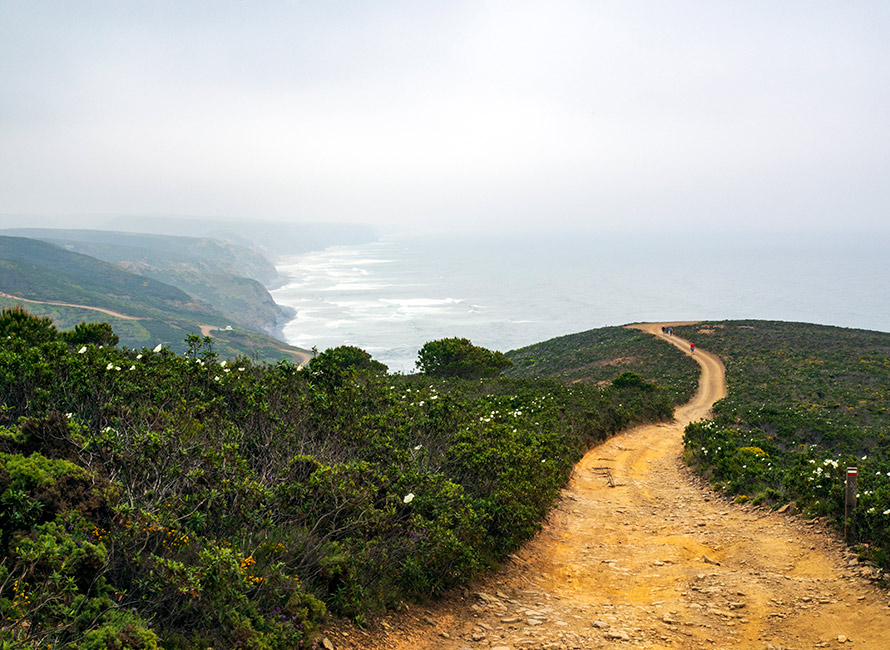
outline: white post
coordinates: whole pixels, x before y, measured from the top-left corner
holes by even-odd
[[[852,536],[852,530],[851,519],[857,503],[857,493],[858,471],[857,467],[847,467],[846,474],[845,513],[845,540],[850,543]]]

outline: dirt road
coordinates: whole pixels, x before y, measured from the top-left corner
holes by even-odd
[[[691,402],[678,409],[674,423],[636,427],[591,450],[578,465],[570,483],[541,533],[510,559],[503,569],[462,593],[428,607],[414,607],[382,619],[371,630],[331,629],[328,641],[339,650],[573,649],[594,648],[784,650],[845,647],[874,650],[890,649],[890,595],[872,586],[835,538],[818,523],[728,503],[690,475],[681,462],[683,428],[689,422],[706,416],[713,402],[726,394],[723,366],[717,357],[697,349],[693,357],[703,366],[699,390]],[[690,352],[688,342],[661,334],[661,323],[638,326]]]
[[[78,304],[55,301],[44,301],[29,299],[2,292],[0,292],[0,297],[3,297],[33,304],[42,304],[78,308],[100,312],[111,316],[127,320],[141,320],[144,318],[131,316],[127,315],[104,308]]]

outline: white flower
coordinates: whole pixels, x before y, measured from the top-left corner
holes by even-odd
[[[414,447],[415,452],[416,451],[419,451],[421,449],[423,445],[421,444],[419,444]]]
[[[239,367],[238,370],[240,372],[242,372],[246,369],[243,367]]]
[[[106,370],[111,370],[114,368],[114,364],[110,362],[109,362],[106,367]]]
[[[227,363],[226,359],[219,363],[221,367],[225,367]]]
[[[157,352],[156,353],[161,351],[163,347],[162,344],[158,344],[153,350],[153,352]]]
[[[890,515],[890,508],[889,508],[883,512],[883,515]]]
[[[82,354],[86,352],[87,350],[87,346],[83,346],[78,350],[78,354]]]
[[[415,497],[416,496],[412,493],[408,493],[403,499],[403,503],[406,504],[411,503]]]
[[[137,353],[136,359],[138,360],[142,359],[143,356],[140,352],[138,355]]]
[[[216,381],[220,381],[220,377],[217,375],[218,376],[214,376],[214,380]]]
[[[135,365],[130,365],[132,366],[128,369],[132,371],[136,369]]]

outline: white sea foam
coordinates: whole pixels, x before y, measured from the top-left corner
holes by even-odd
[[[383,298],[379,301],[384,304],[393,305],[400,307],[416,308],[433,307],[458,304],[463,302],[463,300],[451,298],[444,298],[440,299],[432,298],[407,298],[387,299]]]
[[[343,282],[321,289],[322,290],[328,292],[334,292],[347,291],[351,292],[356,291],[377,291],[392,285],[367,282],[352,281],[354,282]]]

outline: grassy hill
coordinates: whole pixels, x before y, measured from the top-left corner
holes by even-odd
[[[244,355],[271,361],[302,358],[300,351],[258,331],[247,329],[237,321],[176,287],[154,279],[128,272],[120,267],[46,242],[25,238],[0,236],[0,290],[15,297],[0,297],[0,306],[23,306],[33,312],[53,318],[62,329],[69,329],[81,321],[105,320],[112,324],[124,345],[135,348],[152,347],[160,343],[180,352],[185,350],[184,338],[190,334],[201,334],[203,326],[211,326],[218,352],[226,356]],[[66,303],[110,310],[130,318],[116,317],[89,309],[45,303]],[[37,302],[26,302],[15,298],[21,298]]]
[[[91,305],[128,313],[134,316],[158,316],[163,312],[190,313],[209,315],[213,313],[212,309],[193,300],[187,293],[170,285],[125,271],[117,266],[37,240],[18,237],[0,237],[0,260],[3,264],[0,273],[0,281],[6,292],[36,300],[59,300],[62,296],[65,302]]]
[[[67,250],[87,255],[115,265],[133,273],[149,277],[180,289],[245,327],[273,333],[290,315],[289,311],[276,304],[266,288],[279,280],[275,266],[255,250],[246,246],[216,239],[92,230],[30,229],[8,229],[0,233],[40,240],[55,244]]]
[[[506,353],[515,366],[505,372],[507,376],[524,377],[548,377],[562,382],[606,384],[624,372],[633,372],[668,390],[678,403],[688,400],[696,390],[699,374],[698,365],[680,351],[638,330],[621,327],[607,327],[564,336]]]

